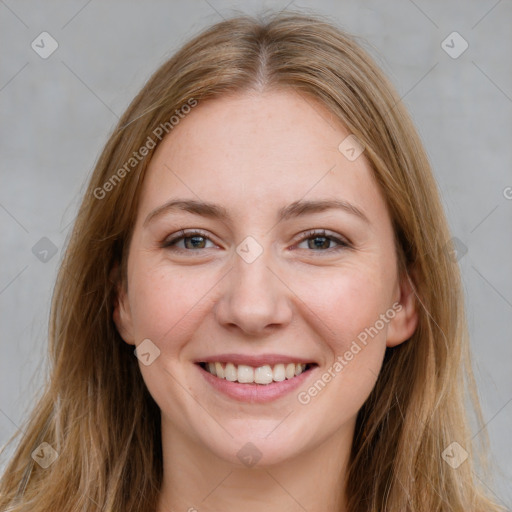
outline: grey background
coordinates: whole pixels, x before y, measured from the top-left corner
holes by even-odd
[[[512,504],[512,445],[509,440],[512,414],[512,236],[512,188],[512,98],[512,4],[510,0],[454,1],[437,0],[349,1],[272,2],[207,0],[126,2],[114,1],[28,1],[0,0],[0,135],[1,152],[0,223],[1,230],[0,301],[1,356],[0,361],[0,446],[15,432],[32,405],[45,373],[46,333],[51,294],[59,261],[83,188],[102,147],[120,115],[151,73],[187,39],[205,26],[241,12],[257,13],[266,8],[311,10],[329,15],[336,24],[368,41],[366,46],[395,84],[416,123],[431,159],[454,236],[458,239],[477,379],[497,470],[495,480],[483,482],[502,503]],[[48,59],[42,59],[30,46],[42,31],[49,32],[60,46]],[[455,60],[444,51],[440,43],[455,30],[469,43],[469,48]],[[46,263],[35,256],[32,248],[45,236],[55,245],[56,254],[48,253]]]

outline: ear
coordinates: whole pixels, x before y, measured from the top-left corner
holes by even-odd
[[[114,300],[113,319],[117,329],[120,335],[127,344],[135,345],[133,334],[133,329],[132,318],[125,284],[120,275],[120,269],[118,263],[116,263],[110,274],[111,281],[115,283],[116,293]]]
[[[414,333],[418,324],[418,303],[412,280],[408,272],[402,272],[395,297],[397,306],[393,308],[396,312],[395,316],[390,322],[388,326],[386,345],[388,347],[394,347],[409,339]],[[413,269],[410,273],[414,276],[415,273]]]

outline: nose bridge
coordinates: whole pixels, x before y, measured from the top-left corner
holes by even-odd
[[[234,256],[233,267],[225,286],[224,291],[217,308],[217,317],[219,322],[225,325],[236,325],[246,333],[255,334],[259,333],[269,326],[283,325],[289,322],[291,317],[291,309],[286,291],[287,289],[279,279],[274,275],[276,264],[273,252],[269,246],[264,247],[253,238],[249,237],[237,246],[237,252]]]

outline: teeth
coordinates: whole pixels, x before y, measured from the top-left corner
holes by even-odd
[[[290,379],[294,377],[295,375],[295,364],[293,363],[288,363],[285,371],[286,379]]]
[[[220,378],[233,382],[245,383],[268,384],[272,382],[280,382],[294,377],[299,375],[305,371],[306,364],[295,363],[281,364],[277,364],[273,366],[265,365],[255,368],[248,365],[239,365],[237,366],[232,363],[223,364],[219,362],[210,362],[205,365],[205,369],[210,373]]]
[[[225,378],[225,373],[223,368],[220,362],[216,362],[214,363],[215,367],[215,375],[220,378]]]
[[[238,382],[243,383],[249,383],[254,382],[255,379],[254,370],[251,366],[243,365],[239,365],[238,368],[238,379],[237,377]]]
[[[224,370],[225,374],[225,379],[233,382],[237,380],[237,368],[231,363],[227,363]]]
[[[278,364],[274,366],[273,373],[273,380],[276,381],[281,382],[279,381],[284,381],[286,377],[285,372],[285,368],[284,364]]]
[[[273,379],[273,372],[271,366],[265,365],[255,369],[254,376],[254,382],[261,384],[269,384]]]

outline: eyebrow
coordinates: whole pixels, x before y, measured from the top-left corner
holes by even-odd
[[[365,214],[360,209],[348,202],[340,199],[332,199],[328,200],[311,200],[307,201],[301,200],[296,201],[282,208],[278,212],[278,222],[292,218],[314,213],[322,212],[331,209],[338,209],[354,215],[358,217],[369,224],[370,222]],[[225,222],[231,219],[228,210],[222,206],[213,203],[193,200],[179,199],[175,199],[167,202],[149,213],[143,224],[144,227],[152,220],[164,214],[177,211],[182,211],[214,219],[218,219]]]

